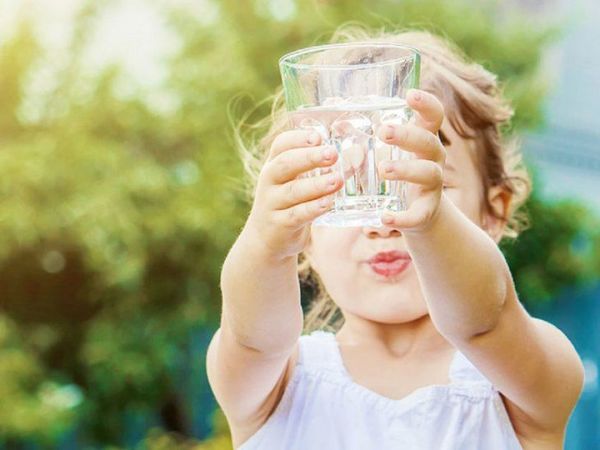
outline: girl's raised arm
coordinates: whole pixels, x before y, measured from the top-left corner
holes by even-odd
[[[283,132],[274,141],[267,161],[260,174],[253,206],[245,226],[229,253],[222,268],[221,285],[223,299],[221,325],[211,341],[207,356],[207,370],[210,383],[220,405],[227,417],[235,440],[264,421],[276,406],[278,395],[286,385],[289,371],[294,365],[291,359],[302,331],[303,323],[297,267],[297,256],[308,242],[310,222],[328,210],[333,199],[331,195],[343,185],[337,172],[306,179],[298,176],[314,168],[332,166],[338,158],[335,149],[319,145],[321,140],[318,134],[300,130]]]

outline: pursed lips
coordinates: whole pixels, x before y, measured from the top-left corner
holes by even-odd
[[[407,269],[411,262],[411,258],[409,252],[394,250],[390,251],[379,252],[367,261],[372,270],[378,274],[387,277],[395,276]]]

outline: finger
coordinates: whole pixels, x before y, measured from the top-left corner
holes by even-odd
[[[298,204],[287,209],[274,211],[274,219],[284,226],[296,229],[306,225],[321,215],[330,210],[333,204],[335,196],[333,194],[306,202]]]
[[[383,141],[389,144],[398,146],[404,150],[414,153],[420,158],[435,161],[439,163],[445,162],[446,152],[437,135],[414,124],[388,124],[381,125],[378,131],[378,137]]]
[[[335,172],[325,175],[296,179],[275,187],[273,197],[273,209],[286,209],[301,203],[304,203],[333,193],[341,188],[342,184],[342,180],[340,174]]]
[[[341,159],[340,164],[340,168],[345,180],[356,174],[363,173],[369,169],[367,167],[368,163],[365,146],[355,144],[342,150],[340,156]]]
[[[331,166],[337,161],[337,151],[331,146],[326,146],[296,148],[285,151],[266,163],[263,169],[266,177],[274,184],[282,184],[294,179],[303,173],[315,168]]]
[[[441,166],[433,161],[425,160],[389,160],[380,162],[379,169],[382,178],[393,180],[402,180],[421,185],[425,189],[437,189],[441,187],[443,183],[443,170]]]
[[[396,212],[388,211],[383,212],[381,218],[383,224],[403,230],[408,231],[419,230],[431,222],[436,212],[432,205],[431,198],[425,197],[420,197],[412,203],[408,210]]]
[[[433,133],[437,133],[441,126],[444,118],[444,107],[437,97],[430,93],[422,90],[414,89],[410,89],[407,94],[407,103],[416,113],[416,125],[421,127]]]
[[[320,145],[322,140],[320,134],[314,131],[295,129],[291,130],[285,131],[277,135],[271,145],[268,157],[268,161],[281,153],[294,148]]]

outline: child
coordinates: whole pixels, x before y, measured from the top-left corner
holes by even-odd
[[[472,450],[561,449],[567,423],[583,386],[583,364],[568,339],[555,326],[529,316],[519,302],[508,267],[497,245],[503,236],[516,237],[519,224],[518,209],[529,193],[530,183],[517,149],[504,143],[499,131],[513,113],[500,94],[494,76],[480,66],[466,61],[460,52],[442,39],[421,31],[373,36],[345,33],[345,41],[392,42],[416,47],[422,55],[421,90],[409,91],[407,101],[415,113],[415,123],[380,127],[378,138],[414,153],[414,160],[382,163],[378,169],[386,178],[410,181],[408,211],[384,214],[382,228],[342,228],[312,227],[310,222],[327,210],[342,182],[335,172],[312,178],[298,176],[309,170],[335,165],[336,152],[322,142],[319,134],[303,130],[285,130],[287,122],[283,109],[276,110],[273,126],[259,148],[266,154],[255,185],[252,210],[222,269],[223,312],[221,326],[212,339],[206,360],[211,387],[229,422],[234,445],[240,449],[391,449]],[[303,280],[314,281],[319,292],[305,320],[301,306],[298,270]]]

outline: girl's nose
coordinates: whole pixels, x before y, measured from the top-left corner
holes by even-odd
[[[381,227],[362,227],[362,230],[365,235],[370,238],[375,238],[377,237],[382,238],[393,237],[397,237],[401,235],[401,231],[397,228],[386,226],[385,225]]]

